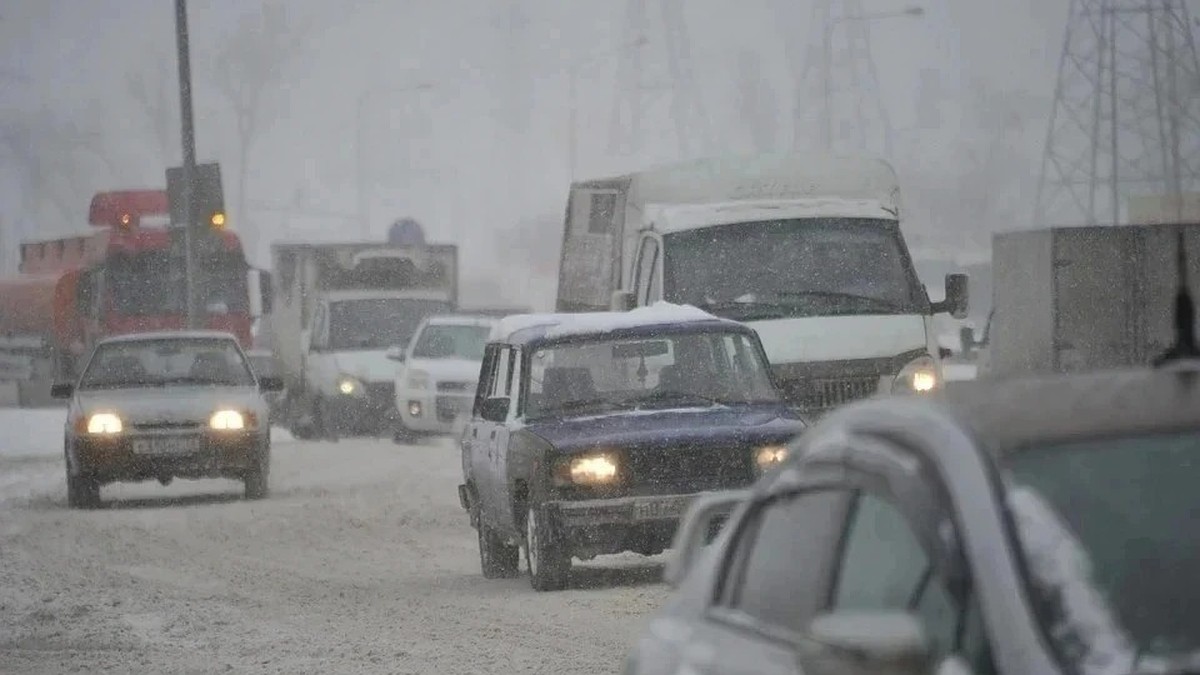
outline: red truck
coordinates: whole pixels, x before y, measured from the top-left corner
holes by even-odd
[[[21,244],[19,274],[0,281],[0,355],[22,353],[47,362],[50,379],[72,378],[95,340],[113,335],[186,328],[186,303],[184,267],[179,256],[182,239],[181,228],[170,228],[168,198],[165,190],[138,190],[100,193],[92,198],[88,222],[97,229],[85,235]],[[204,327],[233,333],[247,350],[251,347],[251,328],[257,314],[269,310],[270,280],[263,271],[250,269],[237,234],[221,229],[213,232],[215,244],[199,258],[195,273]],[[251,287],[260,292],[252,299]]]

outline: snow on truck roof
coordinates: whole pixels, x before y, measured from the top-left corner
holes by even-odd
[[[660,301],[651,306],[641,307],[625,312],[554,313],[513,315],[500,320],[493,328],[488,341],[513,343],[606,333],[626,329],[671,325],[713,323],[732,327],[745,328],[744,324],[717,317],[693,306],[674,304]]]
[[[575,187],[609,187],[614,183],[628,183],[629,202],[637,204],[704,204],[729,201],[828,198],[874,201],[892,210],[899,210],[899,188],[897,175],[889,163],[880,158],[786,153],[699,159],[666,165],[624,175],[578,182]]]
[[[177,331],[166,330],[120,335],[109,337],[98,341],[97,345],[143,341],[166,340],[193,340],[218,339],[236,341],[235,336],[228,332],[216,330],[199,330]]]

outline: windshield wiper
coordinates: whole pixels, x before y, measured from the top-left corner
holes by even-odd
[[[709,404],[710,406],[725,405],[725,403],[719,399],[695,393],[670,390],[662,390],[653,392],[628,400],[639,408],[644,404],[648,403],[679,400],[692,401],[697,401]]]
[[[898,309],[899,305],[893,301],[871,296],[843,292],[808,290],[803,291],[783,290],[775,290],[775,294],[782,297],[797,298],[809,297],[838,300],[845,300],[866,301],[890,309]]]

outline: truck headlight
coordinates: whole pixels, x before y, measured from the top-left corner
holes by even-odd
[[[100,435],[113,434],[117,434],[123,432],[123,422],[116,414],[104,412],[99,412],[91,415],[87,420],[86,427],[87,433]]]
[[[595,485],[602,485],[611,483],[616,480],[618,472],[618,459],[614,453],[597,453],[570,458],[567,462],[561,463],[555,477],[558,484]]]
[[[940,387],[941,381],[936,364],[931,357],[923,356],[908,363],[898,374],[893,383],[892,389],[893,393],[915,393],[922,394],[931,392]]]
[[[342,375],[338,380],[337,386],[340,393],[347,396],[360,394],[363,390],[361,382],[352,376]]]
[[[227,409],[222,409],[212,415],[209,422],[209,427],[214,430],[227,431],[243,430],[252,424],[253,420],[248,420],[246,415],[237,410]]]
[[[764,473],[783,462],[788,457],[788,447],[779,445],[773,445],[759,448],[755,451],[754,460],[756,468],[760,474]]]
[[[407,387],[412,390],[427,390],[430,386],[430,378],[427,372],[420,370],[410,370],[407,374]]]

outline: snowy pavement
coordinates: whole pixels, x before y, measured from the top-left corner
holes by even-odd
[[[480,576],[475,536],[457,502],[458,454],[449,442],[407,448],[376,439],[308,444],[277,436],[272,455],[272,497],[254,504],[240,500],[240,484],[228,480],[108,486],[102,492],[104,507],[94,512],[66,509],[61,456],[61,412],[0,411],[6,446],[0,448],[0,670],[6,674],[59,672],[474,673],[615,673],[647,617],[665,598],[660,559],[600,558],[577,570],[574,588],[560,593],[534,593],[526,579],[486,580]]]

